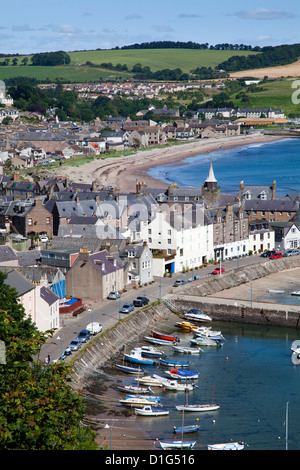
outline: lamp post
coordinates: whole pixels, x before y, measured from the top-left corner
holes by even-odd
[[[112,450],[112,427],[107,424],[104,426],[104,428],[109,429],[110,429],[110,450]]]

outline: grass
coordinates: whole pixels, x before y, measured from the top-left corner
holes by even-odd
[[[137,49],[133,50],[120,50],[86,51],[70,52],[71,64],[63,66],[49,67],[24,65],[8,66],[0,66],[0,80],[5,80],[12,77],[20,76],[33,77],[39,80],[45,80],[52,82],[58,78],[64,81],[78,82],[95,81],[101,81],[105,79],[119,79],[129,76],[125,72],[111,71],[99,68],[89,67],[83,65],[88,61],[98,65],[102,63],[112,63],[114,67],[118,64],[126,64],[130,71],[135,64],[139,63],[143,66],[149,66],[152,72],[164,69],[172,69],[181,68],[182,72],[187,72],[199,66],[210,67],[215,67],[221,62],[227,59],[233,55],[246,55],[253,54],[253,52],[243,51],[226,51],[204,50],[178,49],[158,49],[142,50]],[[21,64],[22,59],[26,56],[18,56],[18,64]],[[74,66],[77,60],[80,66]],[[31,56],[27,55],[29,61]]]
[[[254,92],[247,92],[247,96],[250,100],[244,103],[240,100],[233,100],[236,106],[251,108],[254,107],[264,108],[271,107],[274,109],[283,109],[286,115],[287,115],[299,112],[299,107],[292,103],[292,94],[296,91],[292,87],[293,79],[278,79],[278,80],[261,84],[256,87],[264,91]]]

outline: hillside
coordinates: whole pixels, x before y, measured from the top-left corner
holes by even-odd
[[[257,69],[247,70],[231,73],[230,77],[235,78],[254,77],[252,78],[263,79],[266,75],[270,79],[274,79],[284,77],[300,77],[300,59],[294,63],[280,66],[263,68]]]

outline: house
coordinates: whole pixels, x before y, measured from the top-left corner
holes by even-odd
[[[53,238],[53,215],[45,208],[42,197],[36,197],[33,202],[20,202],[15,204],[14,208],[14,212],[11,216],[11,223],[18,233],[24,236],[46,234],[49,238]]]
[[[125,275],[123,265],[118,261],[117,257],[105,250],[91,254],[84,248],[82,248],[76,260],[66,274],[65,280],[66,282],[66,296],[78,297],[84,299],[105,299],[108,295],[110,291],[121,291],[125,286]]]
[[[18,299],[24,308],[26,316],[26,318],[31,318],[32,322],[36,322],[36,314],[35,291],[35,285],[30,282],[16,270],[12,270],[7,272],[7,277],[4,282],[7,285],[15,289],[17,293]]]
[[[59,298],[52,290],[47,287],[43,285],[37,285],[35,288],[36,315],[35,321],[37,328],[41,331],[46,331],[52,329],[57,329],[59,326]]]
[[[264,220],[250,220],[249,223],[249,251],[254,253],[268,251],[277,248],[275,244],[275,233],[274,229],[271,224]]]
[[[272,222],[279,221],[287,221],[291,219],[297,212],[299,208],[299,201],[295,200],[286,197],[284,198],[277,198],[269,200],[267,199],[259,199],[247,200],[247,199],[243,201],[243,206],[245,210],[248,215],[249,220],[261,219]]]
[[[138,281],[142,284],[150,282],[153,280],[153,265],[152,252],[149,248],[146,242],[139,244],[127,244],[124,249],[120,251],[119,256],[123,263],[129,263],[128,280],[129,284],[133,279]]]
[[[128,141],[129,145],[133,147],[138,146],[144,147],[144,148],[155,145],[162,145],[166,143],[167,137],[163,129],[159,127],[153,126],[144,126],[137,129],[133,130],[130,134]]]
[[[277,187],[275,179],[271,186],[257,186],[255,185],[245,186],[244,181],[240,181],[239,192],[239,199],[243,201],[243,199],[248,201],[257,199],[262,200],[272,200],[276,199],[276,191]]]

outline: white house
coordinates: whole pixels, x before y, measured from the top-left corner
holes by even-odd
[[[51,329],[55,329],[59,327],[59,297],[50,289],[43,285],[39,285],[35,287],[36,320],[35,321],[37,328],[41,331],[45,331]]]
[[[168,212],[167,210],[156,213],[155,218],[148,224],[148,246],[152,249],[153,255],[153,275],[161,276],[166,272],[176,273],[202,265],[205,260],[210,260],[213,256],[213,225],[204,223],[204,214],[202,205],[197,204],[183,213]]]
[[[275,222],[271,224],[275,232],[275,249],[283,251],[293,248],[300,248],[300,225],[290,221],[284,221],[280,222]]]

